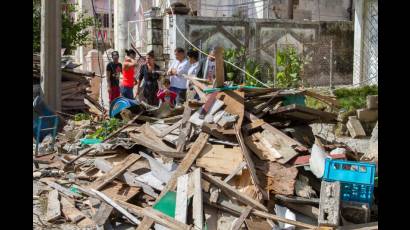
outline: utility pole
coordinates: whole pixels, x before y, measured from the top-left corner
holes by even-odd
[[[46,104],[53,110],[61,111],[61,34],[61,0],[41,0],[41,54],[40,52],[41,60],[41,93]]]
[[[330,66],[329,71],[330,69],[329,76],[330,80],[329,84],[331,90],[332,89],[334,88],[333,83],[333,41],[331,38],[330,43]]]

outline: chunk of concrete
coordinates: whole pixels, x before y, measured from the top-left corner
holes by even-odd
[[[340,196],[341,186],[339,181],[332,182],[322,181],[321,186],[320,199],[319,210],[319,214],[318,221],[319,225],[328,226],[334,226],[334,227],[339,225],[340,215],[339,216],[340,210]]]
[[[371,95],[367,96],[367,108],[370,109],[378,109],[378,95]]]
[[[357,116],[360,121],[365,122],[373,122],[378,120],[378,110],[376,109],[358,109],[357,112]]]
[[[350,116],[348,121],[347,124],[346,123],[348,129],[351,136],[351,137],[355,138],[362,137],[366,136],[366,134],[360,122],[357,118],[356,116]]]
[[[355,224],[359,224],[368,223],[370,220],[370,209],[369,204],[365,203],[356,202],[350,201],[343,201],[341,204],[341,215],[342,215],[344,219]]]

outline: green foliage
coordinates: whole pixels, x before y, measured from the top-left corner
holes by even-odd
[[[328,106],[324,103],[312,97],[306,96],[305,102],[306,106],[314,109],[322,110],[327,108]]]
[[[74,119],[76,121],[86,120],[90,120],[91,118],[89,114],[83,113],[77,113],[79,114],[75,114]]]
[[[61,44],[62,48],[66,48],[66,53],[70,53],[78,46],[88,45],[91,42],[90,33],[87,28],[94,25],[94,21],[93,17],[89,17],[82,14],[79,15],[78,20],[74,21],[73,15],[76,11],[76,4],[71,3],[67,0],[62,1],[62,26],[61,37],[62,39]],[[33,52],[40,52],[41,26],[41,7],[40,0],[33,0]]]
[[[224,60],[228,61],[232,63],[237,66],[241,67],[244,57],[245,53],[245,49],[246,48],[242,47],[239,49],[226,49],[224,52]],[[228,64],[226,65],[225,66],[225,71],[227,75],[229,81],[237,81],[240,79],[236,79],[240,76],[241,71],[229,64]]]
[[[95,133],[90,135],[87,135],[86,138],[94,139],[98,139],[102,140],[108,136],[108,135],[116,130],[121,127],[124,123],[124,122],[118,119],[114,118],[111,118],[108,120],[103,121],[103,122],[100,127],[96,129]]]
[[[371,86],[367,86],[355,88],[345,88],[335,89],[334,94],[337,98],[342,108],[343,108],[348,111],[350,111],[361,108],[365,107],[366,103],[366,97],[369,95],[378,95],[378,87],[377,85],[373,85]]]
[[[303,68],[303,59],[297,53],[296,48],[289,46],[284,49],[277,52],[276,57],[276,63],[278,67],[278,71],[276,75],[277,86],[283,88],[288,88],[293,87],[295,88],[299,86],[301,81],[300,74]]]
[[[261,65],[256,62],[255,60],[251,59],[246,59],[245,64],[245,71],[249,74],[253,76],[258,79],[260,79],[261,75]],[[253,78],[248,75],[247,74],[245,78],[246,80],[246,85],[251,86],[255,86],[259,87],[262,85]]]

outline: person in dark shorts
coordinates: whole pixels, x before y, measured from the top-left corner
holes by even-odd
[[[142,90],[143,90],[142,94],[144,98],[149,105],[157,106],[158,104],[158,100],[156,96],[156,94],[159,88],[158,85],[158,80],[160,76],[158,72],[161,68],[159,66],[155,64],[155,56],[153,51],[150,51],[147,55],[146,59],[146,63],[141,67],[137,84],[138,85],[137,94],[138,96],[139,94],[138,89],[139,89],[142,81],[143,79]]]
[[[107,82],[107,86],[109,95],[109,99],[110,103],[115,99],[120,96],[120,91],[119,82],[120,74],[122,71],[122,65],[119,61],[119,53],[116,51],[111,52],[112,58],[113,61],[109,62],[106,67],[107,75],[106,73]]]

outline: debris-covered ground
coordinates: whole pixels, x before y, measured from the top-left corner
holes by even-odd
[[[92,113],[73,116],[60,115],[60,121],[65,118],[64,127],[60,128],[53,146],[51,135],[45,136],[39,145],[38,155],[34,156],[33,179],[33,217],[35,229],[154,229],[320,229],[357,229],[361,226],[377,226],[377,186],[375,162],[377,163],[377,127],[374,113],[377,109],[377,97],[369,97],[367,107],[344,120],[336,112],[340,107],[336,99],[307,90],[288,90],[249,88],[236,90],[227,89],[209,93],[207,84],[191,79],[200,100],[189,99],[186,103],[174,109],[161,107],[153,108],[140,103],[116,113],[115,118],[105,119]],[[306,107],[304,103],[306,97],[312,97],[328,105],[330,109],[325,111]],[[335,129],[343,125],[341,133],[350,136],[335,135]]]

